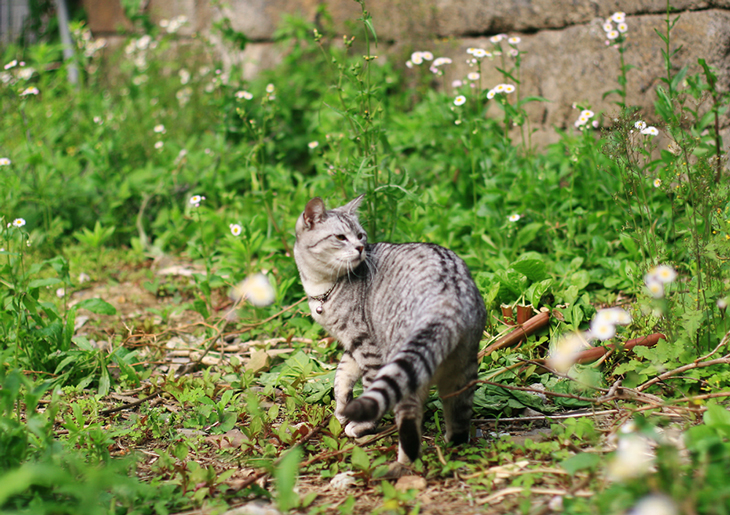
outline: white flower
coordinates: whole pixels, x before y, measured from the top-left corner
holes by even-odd
[[[454,104],[458,106],[462,105],[466,102],[466,98],[464,95],[460,95],[456,97],[454,101]]]
[[[425,60],[430,61],[434,58],[432,53],[428,51],[422,51],[421,53],[421,57]]]
[[[253,96],[250,92],[243,90],[241,90],[237,92],[236,91],[235,96],[239,99],[252,100]]]
[[[475,81],[479,79],[480,78],[480,74],[477,72],[471,72],[467,75],[467,79],[473,81]]]
[[[463,85],[463,82],[462,81],[457,79],[452,82],[452,86],[455,90]]]
[[[28,81],[32,76],[35,70],[31,67],[26,67],[28,68],[23,68],[19,70],[18,70],[17,74],[19,79]]]
[[[505,90],[505,84],[499,84],[493,88],[493,91],[495,91],[495,93],[503,93]]]
[[[645,277],[645,283],[648,293],[654,298],[658,299],[664,297],[664,288],[663,283],[647,274]]]
[[[247,278],[232,289],[231,296],[234,300],[239,300],[243,298],[247,299],[252,305],[260,307],[269,305],[275,300],[275,292],[268,279],[263,273],[258,273]]]
[[[34,95],[38,95],[39,91],[37,87],[28,87],[19,95],[21,96]]]
[[[521,215],[515,213],[515,214],[510,215],[508,219],[510,223],[511,222],[516,222],[520,220],[521,219]]]
[[[413,52],[411,56],[411,62],[416,65],[418,65],[422,64],[423,60],[422,53],[420,52]]]
[[[634,125],[636,129],[641,130],[645,129],[647,126],[645,122],[640,120],[636,122],[635,123]]]
[[[198,207],[202,200],[205,200],[205,197],[200,195],[194,195],[189,199],[189,203],[193,205],[194,207]]]
[[[510,84],[504,84],[504,93],[509,94],[514,92],[516,88],[515,87],[514,85]]]
[[[154,144],[154,148],[158,150],[164,147],[164,142],[162,141],[158,141]]]
[[[159,23],[159,26],[163,28],[167,28],[168,27],[170,22],[166,19],[162,19]]]
[[[0,166],[8,166],[11,164],[11,160],[10,159],[6,157],[2,157],[1,159],[0,157]]]
[[[437,67],[446,64],[451,64],[452,62],[451,58],[445,57],[439,57],[434,60],[433,65]]]
[[[610,20],[607,20],[603,25],[603,30],[607,33],[608,33],[614,30]]]
[[[567,372],[575,362],[578,353],[583,350],[592,346],[587,342],[584,334],[576,333],[568,333],[570,334],[560,336],[554,346],[550,351],[547,363],[550,367],[563,374]]]
[[[651,494],[640,500],[628,513],[628,515],[679,515],[679,510],[675,502],[670,498],[661,494]]]
[[[22,218],[16,218],[12,223],[13,226],[17,227],[21,227],[25,225],[26,223],[26,221]]]
[[[242,231],[242,227],[238,224],[230,224],[229,227],[231,232],[234,236],[238,236],[240,235]]]
[[[612,40],[616,39],[618,38],[620,33],[616,30],[612,30],[606,34],[607,39]]]
[[[645,135],[655,136],[659,133],[657,129],[653,126],[649,126],[644,129],[641,130],[641,133]]]
[[[613,22],[618,23],[623,23],[625,20],[625,13],[623,12],[615,12],[610,18]]]
[[[475,58],[480,59],[489,56],[491,56],[491,53],[483,49],[479,48],[476,48],[472,54]]]
[[[148,35],[144,35],[136,41],[136,47],[141,50],[147,49],[151,41],[151,37]]]
[[[654,187],[657,188],[661,186],[662,182],[663,181],[659,178],[656,178],[653,182]]]
[[[319,142],[317,141],[313,141],[307,144],[310,149],[314,149],[318,147],[319,146]]]
[[[185,69],[180,69],[179,74],[180,80],[182,85],[186,85],[189,81],[191,77],[191,75],[189,71]]]
[[[275,92],[275,87],[272,83],[268,83],[266,87],[266,92],[270,94]]]
[[[647,438],[636,434],[630,434],[621,438],[618,443],[618,447],[608,466],[608,474],[611,479],[616,480],[625,480],[639,477],[644,475],[649,471],[653,458],[653,453],[651,447]]]
[[[63,298],[65,295],[65,290],[63,287],[56,289],[56,296],[59,298]]]
[[[613,307],[599,310],[594,317],[593,321],[604,321],[616,325],[628,325],[632,320],[631,315],[623,309],[618,307]]]
[[[516,36],[514,36],[508,39],[508,43],[511,45],[516,45],[520,43],[521,42],[521,38]]]
[[[155,126],[153,130],[156,133],[162,133],[162,134],[166,133],[166,130],[164,125],[163,124],[159,124]]]
[[[721,310],[724,310],[728,305],[728,299],[727,297],[723,297],[718,299],[716,303],[717,307]]]
[[[628,25],[625,23],[619,23],[617,26],[618,31],[621,33],[626,33],[628,30]]]
[[[18,62],[17,60],[12,60],[4,66],[4,69],[7,70],[17,66]]]
[[[594,116],[594,112],[586,109],[581,112],[581,117],[584,117],[588,119],[592,118]]]
[[[486,97],[487,95],[487,99],[493,99],[496,93],[495,89],[492,89],[488,91]]]
[[[412,61],[411,60],[407,60],[409,61],[406,61],[406,67],[410,69],[413,68],[414,65]]]
[[[677,273],[675,269],[668,265],[658,265],[649,271],[649,275],[653,277],[661,283],[666,284],[673,282],[677,277]]]
[[[613,338],[616,334],[616,329],[615,324],[612,323],[604,317],[594,317],[590,325],[590,334],[599,340],[604,341]]]
[[[511,48],[508,52],[508,56],[509,55],[512,57],[516,57],[520,54],[519,50],[515,48]]]
[[[473,55],[474,51],[478,50],[474,47],[469,47],[468,49],[467,47],[466,53]]]
[[[501,34],[500,34],[490,37],[490,42],[494,43],[492,44],[496,44],[498,43],[503,39],[503,35]]]

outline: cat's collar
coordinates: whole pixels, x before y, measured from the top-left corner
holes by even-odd
[[[328,300],[329,296],[337,285],[338,281],[335,281],[331,287],[324,293],[320,295],[310,296],[311,300],[317,301],[321,304],[314,310],[319,314],[322,314],[323,308],[324,303]]]

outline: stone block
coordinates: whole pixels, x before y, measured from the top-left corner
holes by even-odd
[[[533,125],[549,129],[555,126],[563,128],[571,126],[579,114],[570,107],[575,103],[589,106],[596,112],[603,111],[610,116],[618,111],[616,94],[602,99],[604,92],[617,88],[620,65],[618,49],[606,46],[601,18],[596,18],[591,23],[569,27],[562,30],[542,31],[529,35],[523,35],[519,48],[525,52],[521,68],[521,97],[536,95],[548,99],[549,103],[532,103],[525,106]],[[684,13],[672,32],[672,48],[683,47],[672,61],[677,70],[688,64],[691,73],[699,73],[698,58],[703,58],[717,70],[720,90],[727,91],[730,86],[730,12],[717,10]],[[651,120],[654,112],[655,88],[666,73],[661,52],[664,44],[653,29],[663,30],[665,21],[660,14],[628,17],[629,33],[629,45],[625,54],[625,62],[636,67],[628,71],[627,104],[640,106],[647,119]],[[492,46],[488,38],[471,38],[462,40],[458,51],[443,45],[437,51],[452,58],[454,62],[448,76],[448,82],[455,78],[462,79],[473,69],[465,64],[466,48],[473,46],[491,50]],[[505,81],[496,68],[501,65],[501,61],[484,59],[482,66],[481,82],[486,89]]]

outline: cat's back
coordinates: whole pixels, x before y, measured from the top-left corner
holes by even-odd
[[[453,252],[436,244],[424,243],[406,243],[400,244],[378,243],[369,246],[367,259],[370,276],[369,301],[374,309],[386,316],[394,316],[399,313],[408,312],[415,317],[419,312],[437,310],[444,314],[451,313],[459,313],[464,320],[473,318],[473,323],[479,323],[479,318],[483,318],[484,305],[479,292],[464,261]]]

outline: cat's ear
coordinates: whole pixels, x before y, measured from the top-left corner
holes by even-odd
[[[315,197],[308,202],[302,216],[307,229],[311,229],[315,224],[320,222],[325,218],[326,214],[324,203],[321,198]]]
[[[365,196],[365,193],[356,198],[338,209],[341,211],[352,215],[356,215],[357,210]]]

